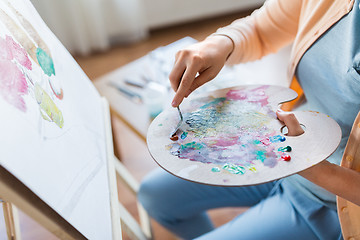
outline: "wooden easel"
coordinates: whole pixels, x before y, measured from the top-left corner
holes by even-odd
[[[2,200],[6,225],[8,239],[17,240],[21,239],[18,217],[16,206],[22,211],[27,214],[55,235],[61,239],[86,239],[83,235],[28,188],[4,168],[0,166],[0,196]],[[150,223],[149,217],[143,208],[138,203],[140,219],[140,226],[136,221],[118,200],[117,197],[116,172],[120,178],[130,189],[135,194],[139,188],[139,184],[131,174],[119,160],[114,156],[110,116],[109,106],[107,100],[103,98],[103,103],[106,137],[108,174],[110,189],[110,198],[112,225],[112,239],[117,240],[122,239],[121,226],[132,239],[138,239],[143,240],[152,238]]]
[[[20,240],[21,239],[21,235],[20,230],[19,221],[17,209],[14,205],[9,202],[5,202],[1,200],[0,201],[2,202],[3,208],[4,217],[7,235],[8,239],[16,240]]]

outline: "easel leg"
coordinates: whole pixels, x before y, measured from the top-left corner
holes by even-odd
[[[7,231],[7,235],[9,240],[20,240],[21,238],[20,227],[18,213],[17,208],[12,204],[8,202],[2,202],[3,207],[3,211],[4,215],[5,223]]]
[[[121,159],[121,155],[120,150],[118,144],[119,146],[119,138],[117,134],[117,130],[116,125],[113,124],[117,119],[111,115],[111,121],[112,129],[111,127],[112,132],[113,144],[114,151],[114,155],[119,159]]]

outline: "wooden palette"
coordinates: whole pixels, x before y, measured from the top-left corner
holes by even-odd
[[[283,135],[285,127],[277,118],[275,113],[279,104],[295,99],[298,95],[293,91],[285,87],[261,85],[249,85],[223,89],[186,99],[181,105],[184,121],[178,132],[178,140],[174,141],[170,140],[170,134],[179,121],[177,110],[172,108],[164,111],[153,121],[148,130],[147,139],[148,148],[155,161],[164,169],[174,175],[187,180],[211,185],[232,186],[254,185],[279,179],[296,173],[312,166],[324,160],[336,150],[341,138],[341,131],[339,125],[331,118],[321,113],[304,111],[293,112],[305,130],[304,134],[295,137]]]

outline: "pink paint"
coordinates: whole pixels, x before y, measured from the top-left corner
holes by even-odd
[[[259,103],[262,107],[267,105],[268,103],[268,95],[267,97],[265,90],[269,87],[267,86],[263,86],[250,90],[230,90],[226,95],[228,99],[235,100],[247,100],[248,102]]]
[[[218,139],[214,139],[216,142],[216,144],[214,145],[218,146],[223,147],[236,145],[238,142],[238,137],[236,136],[234,137],[230,137]]]
[[[269,138],[264,138],[259,141],[264,144],[266,146],[270,145],[271,144],[271,140],[270,142]]]
[[[0,59],[0,93],[6,101],[20,110],[24,112],[26,111],[26,107],[25,102],[22,95],[26,95],[28,91],[28,86],[24,75],[18,68],[16,64],[10,61],[6,60]]]
[[[228,91],[227,95],[226,95],[228,99],[233,100],[244,100],[248,98],[248,96],[247,92],[246,92],[242,90],[232,90]]]
[[[25,50],[9,36],[5,36],[7,37],[4,39],[0,37],[0,93],[6,101],[20,110],[24,112],[26,111],[26,106],[23,97],[25,95],[28,93],[28,85],[24,73],[20,70],[18,65],[22,66],[30,70],[32,69],[32,64]]]
[[[13,59],[13,55],[11,49],[10,50],[7,46],[7,41],[6,43],[5,39],[4,39],[0,37],[0,58],[2,59],[11,60]]]
[[[22,66],[30,70],[32,69],[32,64],[25,49],[20,46],[19,44],[14,41],[12,37],[8,36],[6,36],[5,40],[1,38],[0,39],[0,46],[1,50],[0,51],[0,56],[1,58],[5,58],[8,60],[15,60]]]

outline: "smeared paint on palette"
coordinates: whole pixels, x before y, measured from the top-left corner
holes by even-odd
[[[192,103],[193,108],[184,116],[186,123],[178,134],[180,137],[166,147],[172,155],[176,156],[181,159],[186,159],[206,163],[218,164],[220,168],[234,174],[244,174],[249,170],[256,171],[255,165],[262,164],[268,167],[275,167],[278,161],[283,160],[284,151],[278,151],[278,144],[287,140],[284,136],[278,135],[274,129],[269,129],[266,124],[276,117],[275,113],[267,101],[268,97],[265,93],[267,86],[262,86],[249,91],[243,90],[229,90],[224,97],[215,98],[209,97],[193,100]]]
[[[177,116],[172,109],[165,111],[155,119],[148,132],[148,144],[150,152],[160,166],[177,176],[193,181],[217,185],[249,185],[274,180],[294,173],[304,169],[326,158],[335,150],[340,139],[340,133],[335,131],[334,137],[335,141],[328,144],[330,149],[320,152],[314,148],[314,155],[306,149],[306,156],[322,156],[307,161],[304,155],[304,147],[298,144],[316,132],[317,138],[307,139],[310,143],[318,140],[318,129],[314,130],[312,122],[326,121],[338,128],[337,123],[323,114],[311,112],[303,112],[296,115],[302,124],[306,126],[306,133],[297,137],[286,137],[281,132],[282,124],[277,120],[275,112],[279,103],[291,100],[296,97],[296,93],[289,89],[275,86],[245,86],[235,88],[219,90],[204,96],[200,96],[190,99],[186,99],[182,106],[184,122],[178,132],[176,139],[169,140],[169,133],[178,121]],[[193,165],[199,166],[189,171],[183,171]],[[307,119],[311,119],[311,123],[307,123]]]

